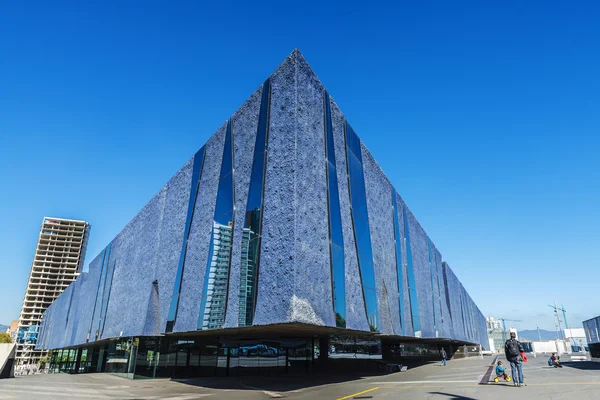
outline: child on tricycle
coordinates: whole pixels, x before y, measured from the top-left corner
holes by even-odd
[[[498,361],[495,372],[496,372],[496,376],[494,380],[494,382],[499,382],[499,379],[502,378],[509,383],[511,380],[510,376],[507,374],[502,362],[503,361]]]

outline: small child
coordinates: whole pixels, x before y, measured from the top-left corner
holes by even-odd
[[[496,369],[496,372],[497,378],[504,378],[506,381],[508,377],[508,376],[503,365],[502,361],[498,361]]]

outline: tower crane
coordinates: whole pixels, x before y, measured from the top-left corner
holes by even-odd
[[[505,343],[506,341],[506,332],[505,321],[514,322],[523,322],[520,320],[514,320],[510,319],[500,318],[501,322],[502,320],[503,330],[503,339]]]

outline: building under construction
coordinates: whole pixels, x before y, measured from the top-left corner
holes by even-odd
[[[42,223],[27,285],[18,324],[16,339],[17,345],[17,364],[36,364],[45,353],[34,350],[37,340],[41,316],[50,305],[80,274],[83,264],[90,225],[84,221],[45,217]]]

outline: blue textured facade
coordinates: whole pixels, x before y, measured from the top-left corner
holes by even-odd
[[[585,333],[587,343],[589,347],[590,356],[593,361],[600,361],[600,316],[593,318],[583,321],[583,326]]]
[[[45,312],[39,334],[38,349],[57,349],[121,337],[157,336],[176,333],[295,323],[334,329],[374,332],[390,337],[415,336],[487,344],[485,318],[362,141],[355,136],[343,114],[299,52],[295,51],[202,147],[202,166],[198,166],[198,151],[89,265],[89,272],[82,274]]]

